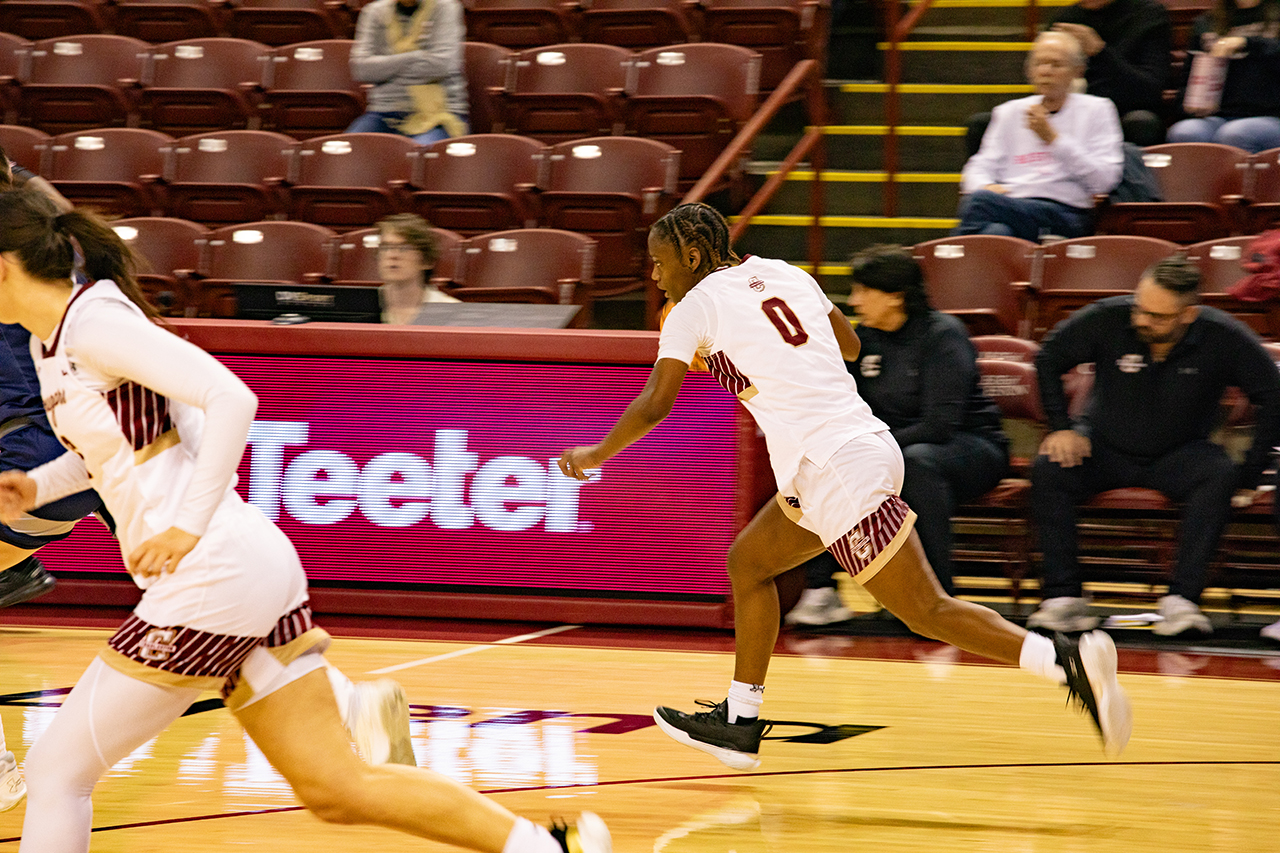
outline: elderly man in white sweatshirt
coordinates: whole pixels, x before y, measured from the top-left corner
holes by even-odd
[[[1045,32],[1037,38],[1027,60],[1027,74],[1037,93],[996,106],[978,152],[967,162],[963,170],[957,234],[1005,234],[1035,241],[1048,234],[1064,237],[1084,236],[1092,230],[1092,195],[1111,192],[1121,179],[1123,161],[1121,128],[1116,108],[1109,99],[1073,92],[1073,84],[1086,68],[1086,57],[1075,38],[1062,32]]]

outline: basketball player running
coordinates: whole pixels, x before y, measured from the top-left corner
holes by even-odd
[[[26,759],[28,802],[20,850],[59,853],[88,850],[92,818],[91,792],[102,773],[176,720],[203,689],[221,689],[227,706],[308,808],[325,821],[382,826],[485,853],[610,853],[609,833],[599,818],[587,812],[574,827],[541,828],[452,780],[425,770],[395,765],[368,766],[353,753],[323,664],[328,635],[312,623],[304,574],[292,544],[268,519],[238,496],[232,482],[257,407],[254,394],[214,358],[157,325],[133,275],[134,257],[115,233],[92,214],[61,212],[34,191],[0,192],[0,322],[19,323],[32,332],[31,349],[50,426],[70,452],[29,472],[0,473],[0,519],[8,521],[39,505],[93,486],[115,519],[123,557],[144,594],[137,608],[80,679]],[[91,283],[82,287],[71,282],[74,239]]]
[[[671,410],[692,357],[702,355],[721,384],[745,403],[764,433],[779,492],[736,537],[727,557],[735,608],[735,670],[726,700],[692,715],[663,706],[655,709],[654,720],[666,734],[739,770],[756,768],[760,741],[769,724],[760,718],[765,679],[780,624],[775,577],[827,549],[873,595],[914,631],[1067,685],[1069,696],[1089,712],[1109,752],[1120,753],[1130,737],[1132,709],[1116,679],[1116,647],[1104,632],[1085,633],[1078,641],[1029,633],[985,607],[948,597],[934,576],[913,528],[914,514],[899,497],[904,460],[886,425],[870,414],[843,362],[856,359],[860,344],[850,325],[810,276],[784,262],[749,256],[742,260],[731,251],[727,223],[714,209],[702,204],[683,204],[657,221],[648,234],[655,281],[675,304],[660,333],[658,359],[643,390],[599,443],[567,449],[558,462],[563,473],[580,479],[653,429]]]

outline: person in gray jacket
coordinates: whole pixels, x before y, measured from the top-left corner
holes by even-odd
[[[468,109],[467,88],[463,68],[463,43],[466,37],[460,0],[375,0],[362,8],[357,22],[355,43],[350,56],[351,75],[355,81],[372,84],[367,97],[368,110],[347,127],[347,132],[382,132],[406,135],[423,145],[468,133]]]

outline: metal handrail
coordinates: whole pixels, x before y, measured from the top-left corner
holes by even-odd
[[[717,186],[767,124],[802,85],[807,87],[806,99],[811,126],[781,163],[778,169],[748,201],[731,227],[730,240],[736,240],[744,233],[752,218],[770,201],[789,175],[806,155],[810,155],[813,178],[810,196],[810,223],[808,231],[809,260],[816,276],[822,257],[821,221],[825,208],[821,174],[825,167],[825,148],[824,141],[827,113],[822,84],[822,66],[812,58],[796,64],[761,106],[743,126],[711,166],[682,199],[682,203],[701,201]],[[661,295],[650,282],[647,288],[649,318],[655,318],[661,307]]]
[[[901,54],[899,44],[909,36],[925,13],[932,5],[933,0],[917,0],[908,14],[900,19],[897,0],[886,0],[886,28],[888,36],[888,50],[885,57],[885,78],[887,85],[884,106],[885,123],[887,127],[883,150],[883,163],[886,174],[886,183],[883,199],[885,217],[897,216],[897,178],[899,162],[897,129],[900,121]],[[1033,42],[1039,23],[1039,12],[1037,0],[1028,0],[1024,24],[1026,39]]]

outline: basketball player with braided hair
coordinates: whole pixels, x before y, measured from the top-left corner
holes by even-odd
[[[312,622],[305,575],[293,545],[275,525],[234,491],[234,478],[258,404],[254,394],[218,360],[159,325],[133,277],[134,257],[113,230],[92,214],[61,212],[34,191],[0,192],[0,323],[18,323],[31,332],[30,345],[50,426],[70,452],[29,472],[0,473],[0,519],[8,521],[42,504],[92,486],[116,520],[122,556],[143,594],[138,606],[86,671],[26,757],[28,801],[20,850],[59,853],[88,850],[92,818],[91,793],[108,768],[169,727],[205,689],[217,689],[247,733],[311,811],[328,822],[376,825],[486,853],[610,853],[609,832],[599,818],[586,812],[574,827],[541,828],[449,778],[415,767],[365,764],[352,749],[323,659],[329,636]],[[73,242],[79,247],[89,284],[72,282]]]
[[[844,364],[857,358],[860,346],[856,333],[811,276],[781,261],[733,254],[725,219],[705,204],[684,204],[675,208],[651,227],[648,245],[655,281],[675,304],[660,332],[658,358],[645,387],[599,443],[566,449],[558,462],[563,473],[581,479],[653,429],[671,411],[692,357],[701,355],[722,385],[744,403],[764,433],[779,491],[738,534],[727,557],[735,610],[735,668],[727,699],[698,714],[657,707],[654,720],[666,734],[741,771],[758,766],[759,743],[769,724],[760,717],[766,673],[776,641],[780,617],[775,577],[826,550],[870,593],[916,632],[1067,685],[1070,697],[1088,711],[1110,753],[1118,753],[1128,743],[1132,709],[1116,677],[1116,650],[1110,638],[1100,630],[1074,640],[1029,633],[988,608],[948,596],[932,572],[913,526],[914,514],[899,496],[905,463],[888,427],[872,415]]]

